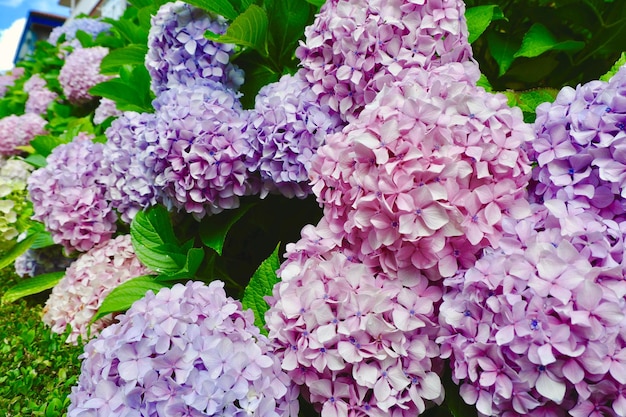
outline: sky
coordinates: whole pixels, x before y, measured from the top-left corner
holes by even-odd
[[[69,16],[69,8],[58,5],[58,0],[0,0],[0,73],[13,67],[13,60],[16,48],[23,31],[24,26],[30,10],[38,11],[65,16]]]

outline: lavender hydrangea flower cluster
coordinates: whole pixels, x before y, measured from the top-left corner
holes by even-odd
[[[609,226],[598,214],[588,210],[563,217],[561,210],[550,204],[527,220],[511,223],[505,245],[499,250],[490,250],[468,271],[446,281],[447,290],[439,312],[444,333],[439,340],[442,344],[442,356],[451,356],[454,379],[461,383],[461,395],[466,402],[476,405],[480,415],[519,415],[547,413],[551,415],[565,415],[566,410],[574,417],[594,415],[626,416],[626,394],[623,388],[626,381],[626,350],[624,300],[626,289],[622,268],[616,268],[608,258],[624,257],[623,232],[614,248],[605,243],[612,241]],[[569,227],[561,228],[565,218]]]
[[[27,113],[19,116],[13,114],[0,119],[0,156],[18,155],[21,151],[16,147],[28,145],[31,140],[36,136],[46,134],[45,127],[47,123],[40,115],[32,113]]]
[[[107,295],[115,288],[121,284],[133,278],[151,273],[151,271],[140,263],[134,251],[131,241],[130,235],[122,235],[105,242],[80,255],[68,268],[64,277],[54,288],[44,307],[43,321],[56,333],[63,334],[69,324],[71,330],[66,342],[76,344],[80,336],[84,339],[92,337],[112,322],[114,317],[110,314],[89,324]]]
[[[250,160],[249,171],[258,171],[263,181],[262,197],[271,192],[278,192],[287,197],[303,198],[312,193],[309,183],[310,160],[324,142],[327,135],[338,131],[344,126],[338,114],[328,107],[317,104],[317,97],[304,77],[302,70],[293,75],[285,75],[277,82],[264,86],[256,97],[255,107],[250,116],[250,123],[257,132],[252,141],[254,155]]]
[[[256,415],[261,416],[295,416],[298,412],[298,391],[280,367],[280,363],[271,350],[269,342],[253,324],[252,311],[242,311],[240,303],[226,296],[221,282],[215,281],[208,285],[198,282],[190,282],[185,285],[177,284],[172,288],[164,288],[155,295],[150,291],[124,314],[118,316],[119,322],[106,328],[99,337],[86,344],[79,384],[71,390],[68,417],[87,416],[118,416],[139,415],[152,417],[165,415],[226,416]]]
[[[14,265],[16,274],[21,277],[34,277],[38,275],[56,272],[65,270],[74,260],[65,256],[62,252],[62,247],[58,245],[54,245],[45,248],[37,249],[29,249],[15,260]]]
[[[229,61],[235,45],[214,42],[204,37],[207,30],[217,34],[224,34],[228,27],[225,19],[220,16],[211,16],[201,9],[189,5],[181,1],[175,1],[163,5],[152,19],[148,42],[148,52],[146,56],[145,64],[152,78],[151,88],[157,95],[172,86],[181,85],[193,86],[202,80],[220,83],[232,89],[238,89],[243,82],[243,72]]]
[[[437,330],[434,305],[441,297],[441,289],[427,286],[427,280],[412,279],[406,280],[392,279],[349,257],[338,251],[332,251],[317,256],[283,264],[280,274],[282,279],[275,287],[266,318],[270,337],[277,344],[276,351],[284,368],[296,384],[308,387],[305,393],[311,402],[321,404],[321,417],[357,415],[370,415],[417,416],[433,401],[439,403],[443,400],[443,390],[439,374],[443,365],[439,360],[439,349],[435,341]]]
[[[210,213],[218,213],[224,210],[238,207],[240,197],[257,193],[259,188],[259,180],[248,171],[245,160],[251,151],[251,139],[252,131],[239,101],[233,90],[216,83],[203,83],[192,87],[181,85],[173,86],[159,95],[153,104],[156,110],[158,143],[153,150],[155,157],[152,168],[157,174],[156,185],[162,190],[166,204],[184,210],[198,218]]]
[[[26,186],[27,179],[32,171],[32,166],[22,160],[16,159],[11,159],[7,160],[0,160],[0,249],[5,249],[5,246],[10,246],[9,242],[13,241],[23,230],[19,226],[18,222],[20,218],[28,217],[31,212],[30,205],[27,199]]]
[[[116,102],[110,99],[106,98],[101,98],[100,103],[94,112],[93,121],[94,125],[101,125],[104,121],[110,117],[117,117],[121,116],[123,112],[117,109]]]
[[[626,67],[622,67],[608,82],[592,81],[576,88],[566,87],[560,91],[554,103],[545,103],[538,106],[535,127],[538,138],[532,145],[533,158],[537,160],[538,167],[532,176],[537,180],[533,192],[544,200],[556,199],[573,202],[592,209],[606,218],[625,215],[625,209],[621,201],[626,195],[626,161],[623,150],[626,145],[626,105],[624,99],[626,95]]]
[[[522,218],[531,213],[525,195],[531,169],[528,158],[521,147],[532,138],[532,129],[524,123],[520,109],[508,107],[506,97],[489,93],[473,85],[472,64],[451,63],[428,71],[417,70],[412,77],[386,87],[362,113],[340,133],[330,136],[313,159],[311,171],[313,190],[324,209],[324,214],[331,229],[345,240],[345,244],[360,249],[360,258],[390,275],[429,270],[431,277],[452,276],[458,268],[471,266],[474,259],[468,257],[469,265],[460,265],[461,253],[477,254],[485,246],[497,247],[502,233],[502,219],[508,216]]]
[[[70,143],[57,146],[47,158],[47,166],[37,170],[28,178],[28,190],[34,209],[33,219],[44,223],[50,232],[55,243],[63,245],[67,252],[79,251],[84,252],[110,239],[116,229],[117,215],[105,198],[106,186],[104,179],[108,173],[103,170],[103,144],[93,142],[84,135],[79,135]]]
[[[67,56],[58,76],[58,80],[61,85],[65,97],[73,104],[82,104],[91,101],[94,97],[87,91],[92,87],[111,78],[112,77],[100,73],[100,65],[103,59],[109,52],[109,48],[99,46],[76,49]]]
[[[125,112],[114,121],[105,133],[108,140],[103,147],[103,170],[108,174],[101,180],[105,186],[105,198],[111,202],[111,206],[118,211],[123,221],[130,223],[138,211],[154,205],[158,202],[159,193],[155,183],[156,176],[153,170],[146,165],[149,142],[156,137],[156,115],[147,113]],[[145,139],[147,135],[150,139]]]
[[[28,98],[25,107],[26,113],[45,114],[49,105],[59,96],[56,93],[50,90],[46,86],[46,81],[38,74],[34,74],[24,85],[24,91],[28,93]]]
[[[15,84],[15,81],[23,75],[25,70],[21,67],[16,67],[10,73],[0,75],[0,99],[6,95],[7,90]]]
[[[296,53],[302,64],[307,79],[313,86],[314,91],[320,96],[320,102],[338,112],[346,121],[352,121],[366,104],[370,103],[384,86],[393,81],[401,80],[411,68],[429,69],[451,62],[463,62],[471,59],[472,52],[467,40],[468,34],[464,16],[465,5],[461,0],[420,1],[407,2],[392,0],[367,1],[363,0],[329,0],[322,7],[313,24],[305,29],[306,40]]]
[[[80,42],[73,42],[76,38],[76,34],[79,30],[87,33],[94,39],[101,33],[105,33],[111,30],[111,24],[95,19],[83,17],[69,20],[64,25],[54,28],[51,32],[48,38],[48,42],[54,45],[57,45],[62,35],[66,35],[63,42],[80,48]]]

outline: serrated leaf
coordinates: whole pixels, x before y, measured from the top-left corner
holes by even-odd
[[[607,73],[600,77],[600,80],[603,81],[608,82],[619,70],[622,66],[626,65],[626,52],[622,52],[621,56]]]
[[[499,76],[502,76],[509,69],[515,58],[514,55],[516,50],[518,49],[516,44],[510,39],[499,34],[488,32],[487,37],[490,53],[499,66]]]
[[[52,288],[62,279],[65,274],[65,271],[55,272],[46,274],[42,274],[31,278],[25,279],[6,291],[2,299],[3,302],[13,302],[21,298],[39,293]]]
[[[134,302],[144,297],[149,290],[156,292],[167,285],[155,280],[154,276],[140,276],[125,282],[114,288],[105,298],[94,317],[92,318],[91,323],[109,314],[119,312],[123,312],[130,308]]]
[[[216,215],[205,217],[200,224],[200,236],[204,245],[214,250],[220,255],[222,254],[223,247],[228,233],[232,226],[247,213],[254,203],[248,203],[250,204],[245,204],[236,209],[228,210]]]
[[[223,43],[228,43],[250,48],[255,50],[265,57],[268,56],[267,42],[268,22],[268,18],[265,10],[255,4],[251,4],[244,12],[235,18],[228,28],[226,33],[220,36],[211,36],[211,39]]]
[[[503,19],[504,16],[499,6],[494,4],[495,5],[485,5],[467,8],[465,14],[469,34],[468,41],[469,43],[473,43],[487,28],[493,20]]]
[[[239,13],[235,9],[230,1],[226,0],[186,0],[186,3],[203,9],[207,11],[215,13],[224,17],[230,20],[235,19]]]
[[[145,65],[145,56],[148,50],[146,45],[132,44],[122,48],[110,51],[102,60],[100,67],[101,72],[105,74],[115,74],[119,72],[119,68],[125,65],[131,65],[136,66]]]
[[[38,238],[38,233],[35,233],[28,236],[24,239],[14,245],[0,257],[0,270],[12,264],[17,258],[28,250]]]
[[[244,291],[242,299],[242,305],[244,309],[252,309],[255,317],[255,325],[260,328],[263,333],[267,334],[264,328],[265,324],[265,314],[269,307],[264,297],[271,295],[274,285],[280,281],[276,273],[280,266],[278,251],[280,245],[278,244],[273,253],[265,260],[260,265],[250,280]]]
[[[192,279],[195,275],[204,259],[205,253],[201,248],[191,248],[187,253],[184,265],[180,270],[174,273],[168,274],[163,274],[156,277],[157,281],[170,281],[184,279]]]
[[[529,58],[536,57],[550,50],[567,51],[576,51],[584,48],[585,42],[569,40],[559,42],[549,30],[545,26],[540,23],[534,23],[524,36],[519,50],[514,55],[514,57],[527,57]]]
[[[295,50],[299,43],[299,39],[303,37],[304,29],[306,25],[310,23],[314,15],[314,8],[304,0],[279,0],[275,1],[267,1],[265,5],[268,11],[268,17],[270,37],[270,56],[278,58],[279,63],[283,64],[290,61],[295,54]]]
[[[152,97],[150,89],[150,77],[144,65],[136,66],[129,72],[126,67],[120,67],[120,78],[116,78],[102,82],[89,89],[90,94],[103,97],[108,98],[116,102],[117,109],[123,111],[153,112],[152,101]]]

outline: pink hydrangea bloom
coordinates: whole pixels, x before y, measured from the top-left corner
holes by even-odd
[[[34,74],[24,85],[24,91],[28,93],[28,99],[25,105],[25,111],[28,113],[45,114],[49,105],[59,96],[56,93],[50,90],[46,86],[46,81],[38,74]]]
[[[67,251],[87,251],[97,245],[110,239],[116,229],[117,215],[105,198],[106,186],[104,179],[108,173],[103,169],[103,144],[93,142],[83,134],[78,136],[70,143],[57,146],[47,158],[47,166],[37,170],[28,178],[28,191],[33,204],[34,212],[33,219],[43,222],[52,235],[54,243],[62,244]]]
[[[340,113],[345,120],[350,121],[390,82],[400,80],[413,68],[429,69],[451,62],[461,62],[471,60],[472,52],[467,39],[468,33],[464,18],[465,4],[459,0],[415,1],[409,2],[398,0],[329,0],[322,7],[313,24],[305,29],[305,40],[296,53],[302,64],[307,80],[313,85],[313,89],[320,97],[320,103]]]
[[[441,298],[441,288],[427,287],[427,281],[418,279],[392,279],[335,250],[320,255],[287,261],[281,268],[281,282],[275,286],[266,318],[269,335],[276,345],[275,351],[284,369],[297,384],[307,387],[305,394],[311,402],[321,408],[322,417],[355,415],[394,416],[416,416],[423,412],[430,403],[440,403],[443,398],[443,389],[439,375],[442,365],[438,358],[439,350],[434,340],[437,333],[435,305]]]
[[[24,73],[24,68],[20,67],[14,68],[10,73],[0,75],[0,98],[5,96],[8,89],[13,86],[16,80],[21,77]]]
[[[117,117],[121,116],[123,112],[117,109],[115,101],[105,98],[101,98],[100,103],[94,112],[93,122],[95,125],[99,125],[103,123],[107,119],[110,117]]]
[[[132,245],[130,235],[122,235],[101,244],[81,255],[67,268],[65,276],[54,288],[44,307],[43,322],[50,326],[53,332],[63,334],[69,324],[71,331],[66,342],[76,344],[80,336],[85,339],[92,337],[112,322],[114,317],[110,314],[90,324],[90,322],[109,293],[120,284],[136,277],[149,274],[150,270],[142,265],[137,258]]]
[[[111,78],[111,76],[104,75],[100,73],[100,65],[103,59],[109,52],[108,48],[100,46],[86,48],[79,48],[70,53],[66,58],[63,66],[60,71],[58,80],[61,85],[64,95],[71,103],[78,104],[85,103],[95,98],[89,94],[88,90],[92,87]]]
[[[243,311],[240,303],[225,295],[223,282],[215,281],[208,284],[194,282],[163,289],[156,294],[150,291],[124,314],[117,317],[119,322],[108,327],[96,338],[86,344],[78,385],[71,390],[68,417],[76,417],[86,415],[108,417],[139,415],[148,417],[167,416],[262,416],[289,417],[298,415],[298,389],[281,369],[279,359],[272,351],[269,340],[254,326],[252,310]]]
[[[522,218],[530,213],[525,194],[531,168],[522,146],[533,137],[531,128],[523,122],[520,109],[508,107],[506,97],[488,93],[472,84],[471,64],[452,63],[428,71],[418,70],[409,78],[384,88],[374,101],[340,133],[329,136],[312,161],[311,175],[313,190],[322,206],[330,229],[341,236],[352,247],[359,248],[364,261],[373,266],[380,265],[385,272],[432,270],[433,277],[454,275],[459,267],[469,267],[473,261],[472,255],[487,246],[497,247],[502,233],[502,222],[505,217]]]
[[[36,136],[46,134],[45,127],[47,123],[40,115],[32,113],[27,113],[22,115],[10,115],[0,119],[0,155],[6,156],[19,154],[21,151],[15,148],[27,145]]]
[[[476,405],[480,415],[541,415],[548,409],[552,415],[564,415],[567,409],[572,416],[587,416],[586,412],[600,407],[605,415],[624,416],[623,386],[626,381],[626,350],[624,300],[626,289],[622,268],[616,268],[613,257],[622,260],[624,253],[623,244],[613,245],[608,226],[599,215],[591,211],[571,212],[566,216],[553,202],[546,203],[549,209],[542,208],[531,218],[508,224],[507,244],[499,250],[490,250],[466,272],[445,281],[444,301],[440,309],[442,356],[451,358],[454,379],[461,384],[461,395],[466,402]]]

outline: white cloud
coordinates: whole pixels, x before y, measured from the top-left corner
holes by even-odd
[[[11,69],[13,66],[13,61],[17,47],[25,26],[26,18],[21,18],[14,21],[8,29],[0,30],[0,71]]]
[[[25,0],[0,0],[0,5],[5,6],[12,7],[16,7],[20,6],[23,2]]]

